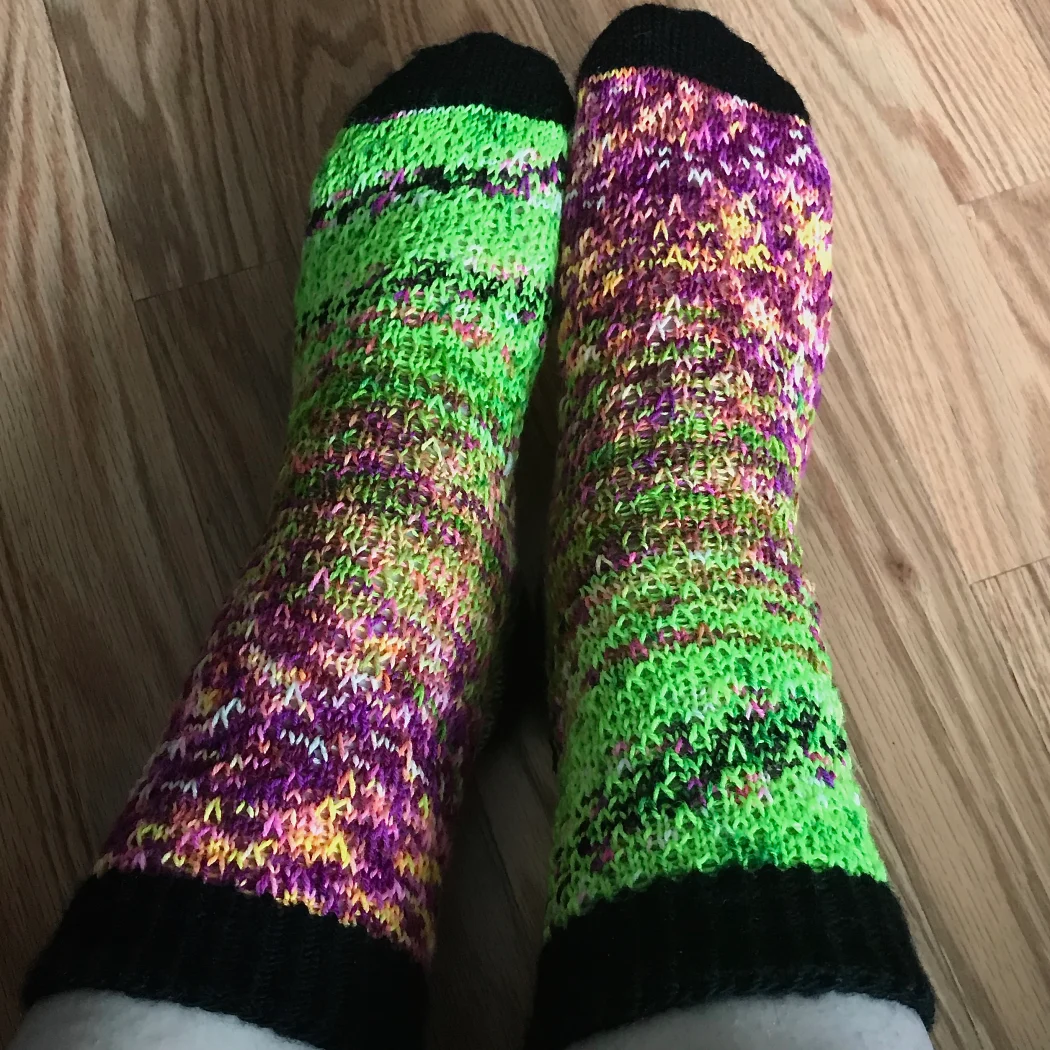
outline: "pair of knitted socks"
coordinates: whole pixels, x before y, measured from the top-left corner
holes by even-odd
[[[871,837],[843,732],[843,718],[794,535],[798,494],[826,351],[831,300],[829,178],[798,95],[751,47],[710,16],[645,7],[626,12],[601,35],[583,63],[570,156],[573,101],[549,58],[489,34],[422,51],[356,108],[316,177],[298,292],[293,411],[272,526],[216,625],[161,743],[27,986],[27,1002],[85,987],[221,1011],[321,1048],[419,1043],[438,886],[465,773],[482,734],[512,561],[508,488],[525,409],[543,350],[556,273],[566,308],[558,340],[566,390],[550,552],[551,677],[561,789],[531,1044],[548,1049],[677,1007],[733,996],[847,991],[899,1002],[932,1024],[933,999]]]

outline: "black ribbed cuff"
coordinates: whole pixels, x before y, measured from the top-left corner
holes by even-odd
[[[268,896],[255,896],[181,877],[110,872],[81,885],[55,936],[30,973],[23,992],[25,1007],[52,994],[85,989],[119,992],[139,999],[168,1001],[230,1015],[326,1050],[348,1050],[375,1046],[422,1047],[426,991],[423,967],[402,949],[328,916],[314,916],[302,905],[283,906]]]
[[[785,869],[766,867],[749,872],[735,867],[712,875],[694,873],[678,879],[661,879],[644,889],[602,903],[553,932],[541,953],[533,1020],[527,1045],[532,1050],[561,1050],[577,1040],[674,1009],[732,997],[857,993],[900,1003],[915,1010],[929,1029],[934,1021],[935,997],[914,949],[900,905],[888,886],[867,876],[851,876],[839,869],[816,872],[804,867]]]
[[[651,4],[625,10],[601,33],[584,58],[578,80],[624,67],[659,67],[689,77],[745,99],[769,110],[809,119],[806,109],[796,89],[775,71],[758,49],[737,35],[716,17],[703,11],[673,9]]]
[[[547,55],[493,33],[473,33],[446,44],[426,48],[416,53],[405,66],[387,78],[350,112],[349,122],[358,122],[385,117],[401,111],[447,106],[484,105],[494,110],[514,113],[536,119],[554,121],[570,128],[574,114],[574,105],[570,91],[556,63]]]

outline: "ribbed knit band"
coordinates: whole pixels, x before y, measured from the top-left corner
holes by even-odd
[[[619,68],[649,66],[671,70],[752,102],[772,111],[807,118],[807,111],[796,89],[771,67],[758,49],[738,36],[716,17],[705,12],[689,11],[684,19],[681,12],[657,5],[648,4],[623,11],[598,37],[583,60],[579,74],[580,82],[591,76]]]
[[[84,884],[65,915],[58,932],[29,975],[23,992],[26,1007],[45,996],[83,989],[114,991],[145,1000],[169,1001],[231,1015],[319,1047],[421,1046],[427,993],[423,969],[406,952],[357,928],[342,926],[334,916],[312,916],[305,908],[284,906],[267,896],[248,896],[233,889],[165,875],[140,875],[111,871]]]
[[[436,904],[463,783],[490,712],[495,651],[513,561],[509,478],[550,315],[571,94],[552,60],[488,33],[422,51],[356,108],[316,176],[296,300],[297,325],[288,449],[269,530],[219,617],[159,744],[105,844],[94,876],[83,884],[25,987],[25,1004],[77,988],[109,990],[223,1012],[326,1050],[422,1045],[426,964],[433,951]]]
[[[552,934],[541,954],[529,1050],[556,1050],[590,1035],[675,1009],[733,996],[816,995],[833,991],[864,994],[901,1003],[915,1010],[929,1028],[934,1020],[934,998],[927,979],[918,963],[900,907],[889,887],[867,876],[851,876],[839,870],[783,869],[770,867],[749,871],[728,869],[712,875],[694,873],[680,879],[662,879],[646,888],[600,904]]]
[[[571,126],[574,111],[571,94],[556,64],[549,56],[493,33],[473,33],[447,44],[426,48],[418,52],[410,62],[379,85],[350,112],[350,121],[361,121],[383,117],[404,110],[482,104],[492,109]]]

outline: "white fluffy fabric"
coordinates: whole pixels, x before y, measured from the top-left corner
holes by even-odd
[[[737,999],[676,1011],[585,1040],[573,1050],[932,1050],[930,1040],[917,1014],[901,1005],[861,996],[834,993],[814,998],[797,997]],[[109,992],[78,992],[54,996],[37,1004],[31,1009],[9,1050],[267,1050],[308,1050],[305,1045],[232,1017],[169,1003],[143,1001]]]
[[[287,1039],[231,1016],[165,1002],[138,1000],[118,993],[84,991],[58,995],[42,1000],[31,1008],[8,1050],[310,1050],[304,1043]]]
[[[811,998],[796,996],[732,999],[668,1013],[581,1041],[572,1050],[772,1050],[932,1050],[932,1044],[921,1020],[914,1011],[899,1004],[855,994],[831,993]]]

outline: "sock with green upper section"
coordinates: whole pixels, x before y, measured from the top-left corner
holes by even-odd
[[[317,175],[296,303],[298,327],[288,451],[269,531],[217,623],[161,742],[104,847],[95,875],[83,885],[27,984],[26,1003],[63,991],[90,988],[221,1011],[322,1048],[419,1044],[424,1006],[424,968],[433,950],[436,897],[464,777],[485,722],[494,644],[501,625],[511,564],[509,479],[550,311],[571,96],[551,59],[494,35],[480,34],[422,52],[357,107]]]
[[[560,283],[566,309],[559,342],[566,387],[549,573],[561,797],[556,811],[547,940],[541,959],[533,1034],[535,1047],[553,1047],[666,1010],[727,996],[853,991],[903,1002],[932,1022],[933,1000],[872,837],[845,739],[842,711],[794,533],[800,482],[826,353],[831,301],[831,202],[829,177],[801,101],[756,50],[710,16],[649,6],[626,11],[599,37],[584,62],[565,207]]]

